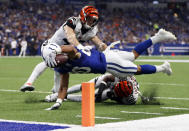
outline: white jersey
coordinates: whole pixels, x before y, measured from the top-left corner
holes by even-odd
[[[68,40],[67,39],[66,34],[63,27],[66,25],[67,25],[73,29],[75,33],[76,37],[79,42],[85,42],[89,40],[93,37],[97,35],[95,34],[99,31],[98,30],[97,26],[95,26],[92,28],[88,30],[84,29],[81,22],[79,17],[70,17],[55,33],[48,41],[48,43],[55,43],[59,45],[65,45],[69,44]]]
[[[27,41],[26,40],[22,40],[20,44],[23,49],[26,49],[27,47]]]

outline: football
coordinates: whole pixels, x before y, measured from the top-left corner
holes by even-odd
[[[55,58],[56,62],[57,62],[57,66],[59,66],[66,63],[68,59],[68,55],[64,53],[65,54],[57,54]]]

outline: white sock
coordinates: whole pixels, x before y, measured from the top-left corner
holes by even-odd
[[[159,42],[159,38],[155,35],[150,38],[152,42],[152,44],[155,44]]]
[[[68,95],[67,98],[69,100],[79,102],[82,100],[82,96],[80,95],[77,96],[73,95]]]
[[[60,73],[59,73],[55,71],[54,72],[54,85],[52,89],[52,93],[53,92],[55,93],[59,91],[60,85]]]
[[[67,93],[70,94],[75,93],[81,91],[81,84],[76,84],[78,85],[75,85],[69,88],[68,89]]]
[[[42,62],[37,65],[36,66],[33,71],[29,78],[28,79],[26,83],[28,83],[33,84],[33,83],[45,70],[46,68],[47,70],[47,64],[46,66],[45,62]]]
[[[163,65],[155,65],[156,68],[156,72],[161,72],[165,69],[161,66]]]

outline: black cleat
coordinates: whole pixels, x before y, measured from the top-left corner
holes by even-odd
[[[27,91],[32,91],[36,88],[34,86],[30,85],[23,85],[20,89],[20,91],[24,92]]]

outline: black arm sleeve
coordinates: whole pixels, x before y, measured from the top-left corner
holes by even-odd
[[[76,21],[74,19],[76,18],[69,18],[66,22],[65,26],[66,25],[70,27],[74,30],[76,26],[74,21]]]

